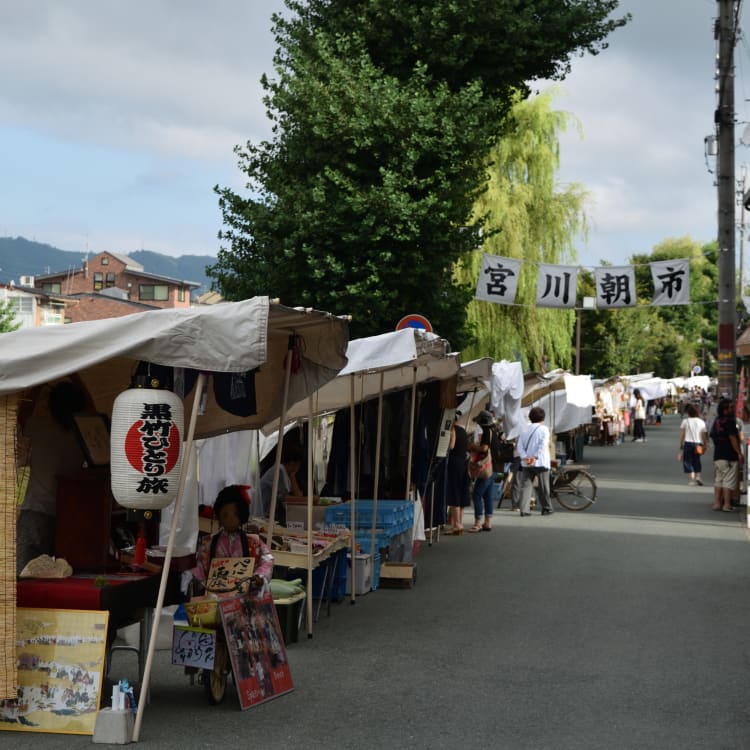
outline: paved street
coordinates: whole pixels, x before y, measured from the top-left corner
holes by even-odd
[[[209,707],[200,688],[190,687],[180,668],[169,665],[167,651],[158,651],[152,682],[152,700],[144,715],[141,744],[151,748],[260,747],[266,750],[281,748],[505,748],[509,750],[730,749],[750,748],[750,715],[745,706],[750,664],[747,633],[750,616],[750,546],[743,513],[711,512],[711,460],[706,461],[707,487],[689,487],[677,459],[679,417],[667,416],[663,426],[647,428],[648,442],[614,447],[587,446],[584,457],[599,481],[599,502],[587,511],[575,513],[558,508],[552,516],[522,518],[505,508],[496,515],[493,532],[445,538],[418,553],[419,581],[413,590],[382,590],[334,606],[330,618],[322,614],[312,640],[303,639],[287,649],[296,691],[242,713],[232,693],[220,707]],[[0,741],[8,747],[41,749],[90,747],[91,737],[6,733]],[[132,676],[133,655],[116,654],[112,676]]]

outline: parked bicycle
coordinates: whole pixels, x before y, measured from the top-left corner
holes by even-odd
[[[578,464],[565,464],[551,469],[550,478],[550,495],[563,507],[572,511],[578,511],[586,509],[596,502],[597,488],[595,477],[588,470],[590,465]]]
[[[550,495],[563,507],[568,510],[575,511],[584,510],[596,502],[597,492],[597,487],[594,475],[589,472],[590,465],[569,463],[551,468],[550,473]],[[498,506],[502,503],[502,499],[510,496],[511,489],[514,479],[514,471],[509,468],[506,472],[501,488],[498,495],[499,499]],[[536,502],[534,496],[532,503]]]

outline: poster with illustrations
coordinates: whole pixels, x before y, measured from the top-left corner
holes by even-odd
[[[267,593],[260,598],[241,596],[221,599],[220,606],[223,627],[241,707],[243,710],[291,691],[293,686],[285,648],[279,625],[276,611],[271,594]]]
[[[44,732],[93,735],[100,698],[104,667],[108,619],[109,613],[104,611],[52,610],[18,608],[16,649],[18,670],[18,695],[15,700],[0,700],[0,730]]]

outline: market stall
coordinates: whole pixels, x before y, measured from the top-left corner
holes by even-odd
[[[150,311],[119,318],[24,330],[4,335],[0,383],[6,444],[15,445],[18,404],[35,400],[41,386],[72,376],[84,387],[97,413],[110,415],[115,398],[129,387],[139,363],[168,369],[173,378],[173,391],[184,399],[187,455],[194,439],[240,429],[257,428],[282,415],[286,402],[299,402],[330,379],[346,364],[347,321],[323,312],[287,308],[260,297],[249,300],[206,307]],[[16,451],[9,457],[6,449],[4,486],[1,493],[4,554],[0,557],[3,591],[15,590],[14,522],[16,493]],[[154,628],[165,596],[172,558],[175,526],[174,522],[162,565]],[[16,689],[15,663],[6,657],[0,672],[0,697],[12,697]],[[6,600],[1,603],[6,636],[13,640],[16,602]],[[142,690],[147,691],[150,667],[156,640],[152,631]],[[184,479],[182,474],[173,517],[178,518]],[[138,740],[142,701],[133,738]]]
[[[383,396],[398,391],[410,391],[409,442],[406,452],[407,457],[413,456],[416,392],[417,385],[431,381],[446,381],[459,373],[459,355],[448,353],[448,342],[436,335],[417,329],[407,329],[350,341],[346,351],[348,363],[336,377],[321,387],[307,400],[292,404],[286,412],[287,419],[306,419],[311,425],[313,417],[349,407],[349,466],[358,466],[353,438],[357,433],[355,422],[355,406],[377,399],[378,403],[374,442],[373,475],[374,479],[370,534],[368,553],[374,568],[376,549],[376,525],[381,457]],[[349,527],[353,532],[357,529],[356,499],[360,476],[355,472],[353,481],[349,481],[350,503]],[[411,461],[407,459],[407,469],[403,498],[409,498],[412,482]],[[466,377],[477,377],[478,371],[475,367],[471,375],[467,372]],[[311,453],[308,457],[308,469],[312,468],[313,460]],[[353,601],[357,593],[353,585],[350,592]],[[312,441],[308,441],[308,449],[312,451]],[[273,423],[267,429],[279,427]],[[312,514],[307,524],[312,526]]]

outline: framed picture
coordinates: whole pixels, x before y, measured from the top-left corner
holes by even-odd
[[[0,701],[0,730],[93,735],[99,708],[105,658],[106,638],[109,613],[105,611],[81,610],[54,610],[17,608],[16,652],[18,668],[18,694],[16,699]]]
[[[220,599],[219,604],[224,632],[240,703],[243,710],[294,690],[285,648],[272,595],[267,593],[261,597],[242,596]]]
[[[105,466],[110,464],[110,427],[108,417],[103,414],[75,414],[74,423],[76,434],[89,466]]]

